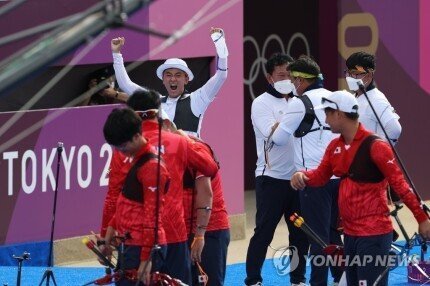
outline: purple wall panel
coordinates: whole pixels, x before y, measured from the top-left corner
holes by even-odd
[[[430,198],[427,179],[429,155],[428,148],[430,141],[430,135],[426,128],[417,130],[417,126],[426,126],[430,125],[430,120],[423,108],[430,105],[429,88],[428,83],[430,79],[428,69],[429,60],[428,53],[429,39],[428,35],[430,6],[424,1],[417,0],[409,1],[394,1],[384,0],[380,1],[357,0],[353,1],[341,1],[339,20],[351,14],[357,14],[363,27],[367,26],[369,22],[365,20],[365,14],[369,14],[377,21],[373,31],[377,31],[377,44],[375,53],[377,58],[377,65],[375,76],[377,85],[385,94],[400,116],[400,121],[402,125],[402,134],[396,148],[399,152],[407,169],[419,192],[425,200]],[[349,48],[354,47],[354,43],[364,43],[369,42],[364,33],[356,33],[356,29],[347,30],[350,41],[346,43]],[[345,65],[339,49],[339,83],[344,83],[342,71]],[[355,37],[355,42],[350,40]]]
[[[55,239],[88,234],[91,230],[98,231],[101,220],[101,211],[106,189],[107,181],[104,171],[110,160],[111,148],[105,144],[102,132],[102,127],[107,115],[114,106],[102,106],[81,108],[34,111],[26,112],[20,121],[32,122],[45,121],[43,127],[2,152],[2,174],[9,174],[6,179],[0,182],[3,191],[1,205],[2,217],[9,216],[10,222],[5,243],[11,243],[44,240],[49,239],[51,223],[57,163],[57,142],[64,142],[64,149],[60,163],[55,233]],[[13,191],[8,190],[8,185],[11,172],[14,174]],[[17,158],[13,160],[5,160],[13,151],[18,151]],[[15,135],[22,133],[25,129],[13,128]],[[58,115],[54,120],[47,122],[51,115]],[[6,168],[9,164],[13,164],[13,168]],[[23,154],[33,154],[27,156]]]
[[[58,141],[64,142],[64,151],[60,171],[55,239],[88,234],[91,230],[98,231],[106,188],[105,183],[100,184],[100,178],[107,159],[99,154],[104,142],[101,130],[104,121],[112,106],[67,109],[51,122],[45,122],[43,127],[12,146],[0,151],[0,185],[3,192],[0,192],[0,244],[50,239],[49,234],[54,194],[50,179],[55,176],[57,159],[55,152]],[[229,77],[205,115],[202,136],[215,149],[222,164],[223,184],[229,214],[238,214],[244,212],[243,190],[243,84],[243,2],[222,0],[203,14],[208,21],[193,31],[182,40],[150,59],[157,59],[169,57],[215,57],[215,50],[209,35],[210,26],[224,27],[230,52],[229,63]],[[189,1],[180,8],[172,9],[172,1],[160,0],[148,11],[140,11],[131,17],[129,21],[145,27],[150,19],[150,26],[161,31],[169,33],[179,28],[203,6],[202,2]],[[81,63],[86,64],[105,62],[111,63],[110,38],[120,36],[126,36],[127,42],[124,51],[125,61],[133,61],[157,47],[160,41],[153,37],[122,30],[113,30],[102,41]],[[21,133],[38,121],[58,112],[58,110],[40,111],[27,111],[22,118],[9,132],[11,136]],[[17,158],[12,160],[14,188],[8,195],[8,160],[4,158],[6,152],[18,151]],[[36,182],[33,189],[33,173],[32,157],[34,153],[36,170]],[[3,123],[15,113],[2,113],[0,118]],[[91,180],[86,181],[89,171],[88,167],[90,157]],[[42,168],[44,155],[47,161],[44,174]],[[23,155],[27,150],[27,159],[22,167]],[[66,63],[70,56],[59,63]],[[70,162],[70,168],[66,168],[66,162]],[[0,145],[7,139],[5,134]],[[0,53],[0,60],[6,55]],[[22,179],[27,187],[22,187]],[[218,13],[221,6],[222,13]]]

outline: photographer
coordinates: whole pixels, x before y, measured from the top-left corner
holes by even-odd
[[[106,86],[102,89],[95,93],[81,104],[82,106],[89,105],[100,105],[118,103],[125,103],[128,98],[127,94],[119,90],[115,85],[115,81],[113,76],[114,72],[112,67],[110,66],[97,70],[90,74],[89,79],[88,88],[91,89],[95,88],[98,84],[107,79]]]

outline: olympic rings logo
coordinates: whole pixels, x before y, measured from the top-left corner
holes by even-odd
[[[253,62],[249,71],[248,78],[244,78],[244,83],[248,86],[250,95],[252,101],[256,97],[253,89],[253,85],[257,78],[260,73],[260,67],[263,74],[266,75],[265,65],[267,61],[266,57],[266,51],[268,46],[271,41],[275,41],[280,47],[279,51],[290,54],[291,48],[293,44],[296,40],[300,40],[304,43],[306,51],[305,52],[306,55],[310,55],[310,49],[308,41],[306,37],[301,33],[297,32],[292,35],[288,42],[287,48],[286,50],[282,39],[276,34],[272,34],[268,36],[264,42],[261,52],[258,42],[251,36],[245,36],[243,40],[244,46],[246,42],[250,42],[254,47],[256,51],[257,55]]]

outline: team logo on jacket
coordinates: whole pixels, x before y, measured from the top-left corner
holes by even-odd
[[[123,163],[131,163],[133,161],[134,157],[125,157],[123,161]]]
[[[341,147],[336,147],[336,148],[333,153],[333,154],[337,154],[341,153]]]
[[[151,192],[155,192],[157,189],[157,187],[148,187],[148,188]]]

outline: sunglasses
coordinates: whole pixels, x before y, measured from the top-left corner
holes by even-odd
[[[363,72],[356,70],[351,70],[345,69],[344,72],[345,77],[351,77],[357,79],[361,79],[369,72]]]
[[[339,110],[339,107],[337,103],[333,101],[323,97],[321,101],[323,105],[325,102],[328,102],[335,105],[336,106],[336,110]]]

